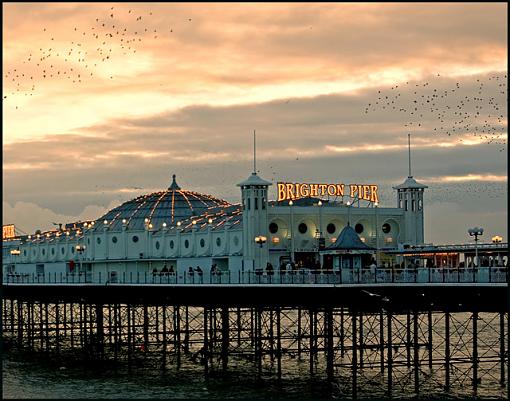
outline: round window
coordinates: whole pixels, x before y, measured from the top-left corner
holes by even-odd
[[[55,254],[55,250],[53,247],[51,250],[51,254],[54,255]]]
[[[160,247],[160,245],[159,241],[156,241],[155,246],[155,247],[158,251]]]
[[[132,240],[134,243],[138,242],[139,239],[138,236],[137,237],[136,235],[132,237]]]
[[[202,237],[202,239],[200,239],[200,245],[202,248],[205,247],[205,241]]]
[[[355,229],[356,233],[360,234],[364,231],[364,227],[361,223],[357,223],[355,226]]]
[[[385,233],[389,233],[391,230],[391,225],[388,223],[384,223],[382,226],[382,231]]]
[[[298,229],[301,234],[305,234],[307,231],[307,225],[304,223],[300,223],[298,227]]]
[[[186,239],[184,243],[185,248],[188,248],[189,246],[189,240]]]
[[[221,246],[221,238],[219,237],[217,238],[216,239],[216,243],[218,247]]]
[[[101,244],[101,238],[98,237],[97,240],[97,244]]]
[[[118,237],[114,236],[113,235],[112,240],[113,243],[117,243],[117,238]]]
[[[269,226],[269,229],[270,233],[274,234],[277,233],[278,229],[278,225],[276,223],[272,222],[271,222]]]
[[[330,222],[327,226],[327,231],[329,234],[333,234],[336,230],[336,228],[335,224],[331,223]]]
[[[63,246],[61,249],[61,253],[64,254],[65,253],[65,249]]]

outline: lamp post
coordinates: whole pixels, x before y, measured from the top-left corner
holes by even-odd
[[[258,244],[260,249],[262,248],[264,243],[266,243],[267,239],[267,237],[260,235],[255,237],[255,243],[257,243]],[[262,251],[259,251],[259,264],[260,262],[260,252]]]
[[[476,267],[479,267],[478,252],[477,244],[478,240],[478,236],[484,235],[483,234],[484,229],[483,228],[475,227],[473,228],[468,229],[468,232],[470,236],[474,236],[475,240],[475,251]]]
[[[80,273],[83,272],[83,268],[82,264],[83,258],[83,253],[86,249],[86,246],[84,245],[76,245],[75,250],[79,253],[80,257]]]
[[[347,204],[348,212],[348,224],[350,227],[350,210],[351,202],[349,201],[347,201],[346,206]]]
[[[379,267],[379,255],[378,248],[379,250],[378,233],[378,202],[376,202],[374,203],[375,211],[375,227],[376,247],[376,266]]]
[[[294,262],[295,257],[294,252],[294,241],[293,222],[293,201],[291,200],[289,201],[290,211],[290,225],[291,245],[291,262]]]
[[[317,204],[319,208],[319,226],[318,245],[318,256],[321,267],[321,269],[323,265],[323,261],[320,252],[321,246],[323,245],[323,241],[322,222],[322,209],[323,203],[320,199]]]

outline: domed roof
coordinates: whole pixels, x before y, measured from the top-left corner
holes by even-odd
[[[108,212],[96,220],[95,229],[100,231],[104,224],[105,219],[109,229],[114,231],[121,230],[123,225],[123,219],[129,229],[144,229],[147,221],[151,223],[155,229],[160,229],[165,222],[168,226],[174,225],[179,221],[195,216],[201,215],[207,208],[218,206],[230,206],[229,202],[212,196],[191,191],[183,190],[178,186],[173,175],[173,181],[171,185],[167,190],[140,196],[124,203]]]

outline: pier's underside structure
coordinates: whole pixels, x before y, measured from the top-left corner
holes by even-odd
[[[335,285],[196,285],[42,285],[14,284],[4,285],[2,314],[5,345],[38,352],[56,358],[77,355],[94,362],[124,364],[131,368],[142,366],[164,369],[181,369],[190,364],[199,368],[207,377],[243,369],[262,379],[284,380],[293,371],[328,383],[335,394],[343,397],[362,398],[381,391],[387,396],[445,394],[508,397],[508,288],[503,284]]]

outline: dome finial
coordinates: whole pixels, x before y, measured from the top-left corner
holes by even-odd
[[[172,176],[172,183],[170,187],[167,189],[172,190],[179,190],[181,189],[176,182],[176,176],[174,173]]]

